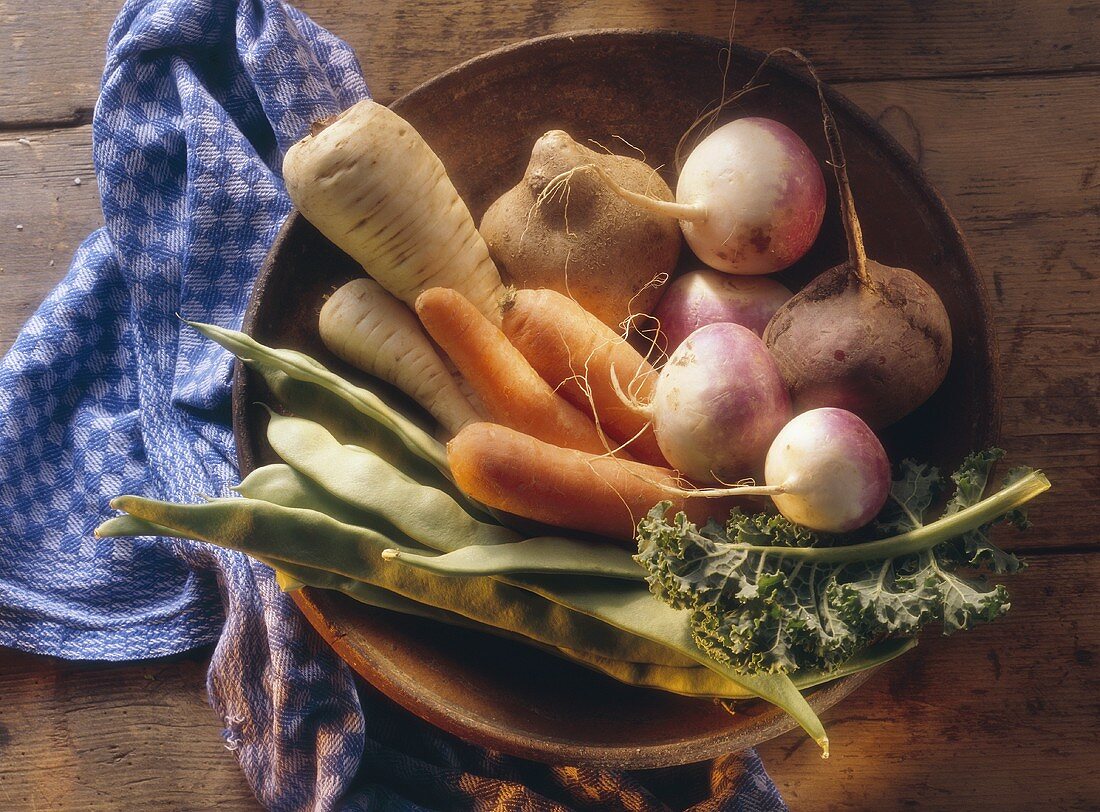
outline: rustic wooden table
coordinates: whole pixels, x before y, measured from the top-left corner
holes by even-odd
[[[1094,603],[1100,572],[1098,385],[1100,381],[1100,304],[1096,283],[1100,242],[1100,8],[1096,0],[887,0],[873,4],[778,0],[739,3],[736,39],[753,47],[796,46],[814,57],[824,76],[885,125],[916,158],[960,220],[992,297],[1004,376],[1004,443],[1015,459],[1045,468],[1055,486],[1033,511],[1035,529],[1015,542],[1032,566],[1013,581],[1015,607],[1006,620],[947,642],[934,635],[826,716],[835,755],[825,763],[803,736],[795,732],[761,747],[766,764],[793,809],[1094,809],[1100,807],[1100,611]],[[220,724],[204,700],[205,652],[143,664],[78,664],[0,650],[0,809],[255,808],[232,755],[221,746]],[[108,30],[119,0],[0,2],[0,351],[6,348],[44,294],[61,278],[80,239],[102,222],[91,161],[91,121]],[[733,2],[515,0],[503,5],[462,0],[344,2],[305,0],[298,5],[357,49],[376,98],[386,102],[445,68],[483,51],[535,35],[596,27],[667,28],[725,36]]]

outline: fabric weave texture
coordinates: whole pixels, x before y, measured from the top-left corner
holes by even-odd
[[[167,539],[94,539],[92,529],[109,514],[109,498],[128,492],[181,502],[226,495],[238,478],[230,418],[231,356],[182,325],[181,318],[239,328],[255,274],[290,208],[279,170],[284,151],[318,121],[369,95],[356,58],[348,46],[294,8],[272,0],[129,0],[109,36],[105,74],[93,121],[93,152],[105,223],[78,248],[67,275],[26,324],[0,369],[0,645],[71,659],[124,660],[157,657],[215,643],[206,688],[227,740],[259,800],[271,810],[352,809],[665,810],[641,776],[602,770],[548,767],[482,750],[430,727],[367,688],[360,694],[350,670],[311,629],[264,564],[210,545]],[[721,759],[706,769],[710,796],[697,810],[785,810],[755,753]]]

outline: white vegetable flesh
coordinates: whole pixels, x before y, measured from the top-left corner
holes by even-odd
[[[316,134],[307,136],[289,149],[284,160],[284,176],[291,201],[322,234],[362,265],[366,272],[399,299],[411,307],[419,293],[430,287],[450,287],[460,292],[497,325],[500,321],[498,305],[504,290],[497,270],[467,208],[451,182],[440,159],[410,124],[382,105],[364,99]]]
[[[319,320],[319,332],[326,347],[335,355],[358,369],[393,384],[414,399],[438,420],[451,437],[464,426],[481,419],[461,390],[433,345],[421,329],[416,316],[372,279],[360,278],[345,284],[332,295],[322,308]]]

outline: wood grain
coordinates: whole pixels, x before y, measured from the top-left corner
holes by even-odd
[[[1037,528],[1021,546],[1090,550],[1100,541],[1093,505],[1100,481],[1098,417],[1100,316],[1095,284],[1100,182],[1100,4],[1094,0],[959,0],[953,4],[900,0],[858,5],[802,0],[740,2],[737,40],[758,48],[795,45],[810,53],[834,82],[880,120],[918,158],[964,227],[995,304],[1005,375],[1005,442],[1017,459],[1045,466],[1057,485],[1032,512]],[[1093,809],[1100,801],[1097,771],[1100,623],[1091,594],[1100,574],[1100,556],[1083,553],[1030,555],[1031,568],[1013,580],[1014,608],[1006,620],[954,640],[930,639],[828,717],[835,755],[826,763],[794,733],[764,747],[765,762],[793,809]],[[202,693],[205,669],[200,656],[128,666],[73,664],[3,651],[0,665],[0,809],[256,808]],[[90,118],[102,70],[105,37],[120,0],[0,2],[0,291],[0,352],[7,348],[23,320],[62,274],[78,242],[102,221],[90,172]],[[733,0],[647,3],[531,0],[491,6],[459,0],[428,0],[414,5],[393,1],[302,0],[300,6],[356,48],[377,98],[388,102],[430,76],[484,50],[531,36],[590,27],[655,26],[722,35],[727,29]]]
[[[1100,68],[1100,5],[1094,0],[1048,0],[1008,3],[998,0],[959,0],[939,3],[899,0],[857,5],[806,0],[737,3],[737,39],[743,44],[767,50],[782,45],[802,47],[819,62],[824,75],[834,80],[971,75],[997,73],[1059,72]],[[645,3],[550,0],[520,0],[505,4],[472,3],[465,0],[432,0],[411,4],[397,0],[349,3],[344,0],[301,0],[297,5],[350,44],[361,57],[369,84],[380,101],[387,101],[458,62],[501,45],[545,34],[599,27],[637,27],[675,29],[726,37],[734,10],[735,0],[651,0]],[[79,123],[89,120],[103,67],[105,38],[119,7],[119,0],[92,0],[73,4],[0,0],[0,52],[6,56],[5,81],[0,84],[0,122],[10,129],[62,122]]]
[[[75,250],[88,234],[103,223],[91,155],[91,126],[61,129],[11,132],[0,135],[0,249],[0,352],[5,351],[22,325],[52,287],[64,276]]]
[[[1097,721],[1100,716],[1100,620],[1096,612],[1093,586],[1100,577],[1100,555],[1078,554],[1034,557],[1030,568],[1012,581],[1013,608],[1007,617],[987,627],[965,632],[966,641],[927,634],[918,647],[869,681],[859,692],[823,717],[832,742],[832,756],[826,762],[798,736],[787,734],[759,748],[767,767],[792,809],[851,810],[885,809],[956,810],[1092,810],[1100,800],[1100,773],[1095,768],[1098,750]]]
[[[73,663],[5,650],[0,658],[0,790],[0,808],[7,810],[82,809],[112,810],[259,809],[241,776],[234,755],[225,749],[214,714],[206,701],[204,691],[205,657],[201,654],[128,665]]]

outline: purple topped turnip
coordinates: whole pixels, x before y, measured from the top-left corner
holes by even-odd
[[[838,408],[820,408],[798,415],[779,432],[768,451],[765,466],[765,481],[781,491],[772,495],[773,502],[782,514],[792,521],[815,530],[840,533],[854,530],[865,525],[879,513],[888,497],[891,483],[890,464],[882,445],[868,426],[853,413]]]
[[[699,259],[717,270],[740,275],[768,274],[790,266],[809,250],[817,236],[824,215],[826,196],[825,184],[818,162],[799,136],[780,122],[758,117],[735,119],[712,132],[693,149],[683,166],[675,191],[680,210],[665,209],[680,220],[685,239]]]
[[[649,404],[631,404],[652,421],[657,443],[668,462],[683,475],[698,482],[733,482],[761,471],[768,445],[791,416],[790,399],[779,371],[760,338],[746,328],[732,323],[716,323],[695,330],[672,354],[660,372]]]
[[[790,290],[772,278],[735,276],[709,269],[689,271],[671,283],[661,298],[653,315],[658,320],[661,334],[664,338],[663,349],[670,354],[693,331],[708,324],[723,322],[740,324],[760,336],[774,314],[792,295]]]

